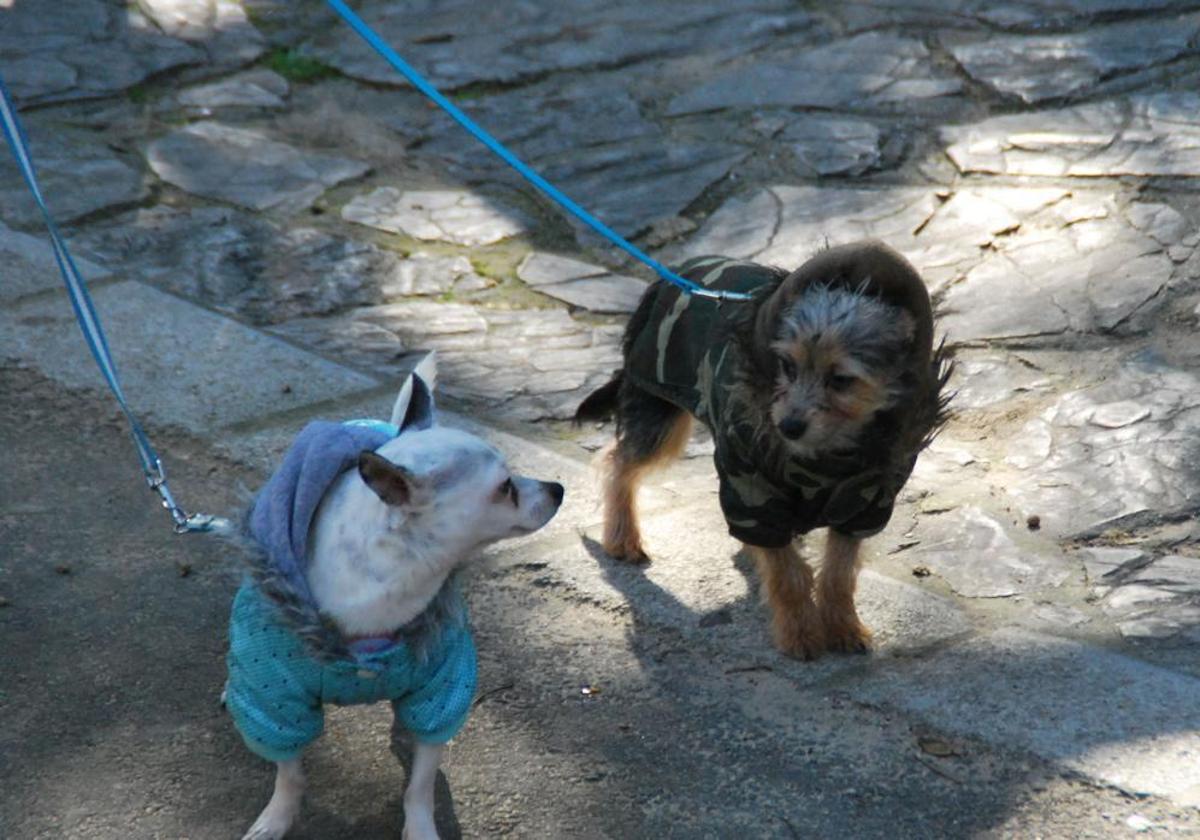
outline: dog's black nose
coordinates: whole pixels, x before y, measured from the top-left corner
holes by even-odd
[[[542,482],[553,499],[556,506],[561,505],[565,492],[563,485],[556,482]]]
[[[779,426],[780,432],[786,437],[790,439],[797,439],[803,436],[807,429],[808,424],[804,419],[793,417],[789,417],[782,422]]]

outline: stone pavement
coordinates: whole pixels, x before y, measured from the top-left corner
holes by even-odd
[[[498,550],[470,586],[482,609],[484,663],[512,706],[483,704],[490,736],[511,730],[513,755],[550,773],[578,749],[597,769],[545,788],[503,780],[505,745],[482,736],[468,750],[484,770],[448,769],[464,831],[541,837],[645,834],[795,836],[842,824],[852,837],[885,834],[889,778],[905,806],[903,836],[929,836],[915,817],[922,794],[941,815],[940,784],[974,790],[992,761],[1012,798],[977,824],[942,824],[947,833],[1070,836],[1017,803],[1044,801],[1033,777],[1067,773],[1079,810],[1116,792],[1137,798],[1086,830],[1200,832],[1200,320],[1200,3],[1166,0],[884,0],[839,3],[562,1],[482,6],[462,0],[355,4],[399,51],[566,192],[664,261],[717,252],[792,267],[825,244],[876,235],[907,254],[927,279],[957,361],[955,418],[920,462],[889,529],[875,541],[859,599],[880,643],[873,656],[794,664],[771,652],[748,568],[721,527],[704,438],[645,492],[648,570],[619,569],[599,555],[591,457],[611,430],[571,428],[564,418],[617,365],[620,330],[648,275],[562,215],[409,89],[318,1],[240,0],[69,0],[49,14],[33,0],[0,3],[0,71],[19,101],[47,197],[91,283],[131,400],[153,430],[183,435],[237,462],[252,487],[306,418],[383,413],[399,378],[423,351],[437,349],[449,418],[495,438],[522,468],[566,482],[569,504],[545,534]],[[99,386],[65,302],[32,202],[7,157],[0,162],[0,354],[70,390]],[[559,711],[593,682],[607,691],[587,703],[645,700],[678,740],[641,728],[642,750],[606,754],[551,714],[552,752],[522,717],[550,692]],[[738,771],[673,795],[657,749],[684,765],[724,756]],[[618,788],[633,814],[595,816],[589,832],[566,816],[570,797],[597,803]],[[797,757],[816,740],[821,772],[863,761],[860,780],[842,770],[824,787]],[[595,737],[599,719],[625,739],[619,709],[609,708],[581,730]],[[0,523],[23,510],[6,489]],[[773,816],[785,789],[798,800]],[[639,792],[627,773],[656,780]]]

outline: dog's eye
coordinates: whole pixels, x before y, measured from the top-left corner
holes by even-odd
[[[832,390],[836,392],[840,392],[848,390],[856,381],[856,377],[843,374],[831,374],[827,380],[827,386]]]
[[[783,374],[787,379],[792,380],[796,379],[797,371],[795,362],[791,357],[781,356],[779,361],[780,369]]]

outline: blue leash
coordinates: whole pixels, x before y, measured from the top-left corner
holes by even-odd
[[[204,514],[188,514],[177,504],[168,487],[165,469],[141,426],[126,401],[106,339],[90,295],[46,204],[39,186],[27,141],[6,86],[0,77],[0,120],[4,135],[48,228],[56,261],[64,280],[76,316],[91,353],[128,421],[132,438],[148,485],[160,496],[163,505],[170,513],[177,533],[223,531],[233,528],[228,520]]]
[[[630,243],[551,184],[476,123],[442,94],[393,50],[376,32],[340,0],[328,0],[328,4],[382,57],[423,94],[439,106],[472,135],[555,202],[612,243],[652,269],[664,280],[695,296],[723,300],[749,300],[752,296],[744,293],[710,290],[681,277]]]

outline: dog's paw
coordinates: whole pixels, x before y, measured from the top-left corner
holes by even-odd
[[[832,652],[849,653],[867,653],[871,650],[872,632],[856,618],[849,620],[841,620],[827,623],[824,631],[827,649]]]
[[[826,649],[826,641],[822,626],[813,619],[796,616],[787,616],[772,622],[772,636],[776,648],[786,655],[805,661],[816,660]]]
[[[272,808],[269,804],[255,822],[243,836],[242,840],[281,840],[291,827],[297,815],[295,811],[287,808]]]
[[[413,813],[406,813],[404,828],[402,834],[402,840],[440,840],[432,814]]]
[[[647,565],[651,560],[639,543],[623,543],[605,543],[603,547],[605,552],[614,559],[632,565]]]

